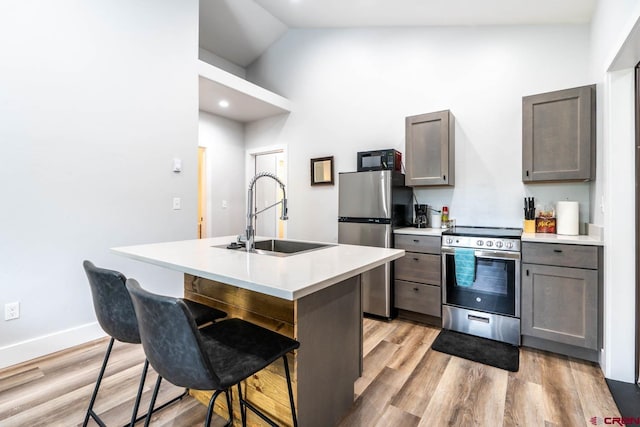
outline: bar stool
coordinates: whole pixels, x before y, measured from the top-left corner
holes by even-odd
[[[93,408],[112,348],[115,340],[127,343],[141,344],[141,340],[133,304],[125,286],[126,279],[124,275],[117,271],[97,267],[91,262],[85,259],[83,266],[90,285],[94,308],[98,321],[103,330],[111,337],[104,359],[85,417],[83,426],[87,426],[89,419],[93,418],[101,427],[105,427],[104,423],[94,411]],[[227,313],[193,301],[185,300],[185,304],[196,324],[203,325],[225,317]],[[146,358],[144,365],[130,423],[130,427],[148,415],[146,414],[137,417],[140,402],[149,364]],[[149,415],[184,397],[187,393],[186,389],[184,393],[156,408],[151,407]],[[159,375],[156,385],[158,389],[162,378]]]
[[[241,319],[227,319],[198,329],[185,300],[146,292],[135,279],[127,279],[126,286],[132,298],[137,318],[144,351],[153,368],[166,380],[178,386],[202,390],[215,390],[210,400],[204,426],[209,426],[215,401],[220,393],[225,393],[229,414],[227,426],[234,424],[230,390],[236,384],[238,388],[242,425],[246,427],[246,408],[250,409],[271,426],[278,426],[258,409],[243,398],[240,382],[266,367],[279,358],[283,358],[293,423],[297,427],[297,420],[288,364],[286,354],[300,347],[299,342]],[[145,425],[148,426],[151,416],[149,411]],[[154,394],[150,405],[153,406],[156,395]]]

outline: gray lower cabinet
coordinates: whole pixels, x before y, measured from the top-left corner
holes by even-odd
[[[406,135],[405,155],[406,173],[405,182],[407,186],[454,186],[455,146],[455,122],[454,117],[449,110],[406,117],[405,122],[406,127],[405,131]]]
[[[595,85],[591,85],[523,97],[522,104],[523,121],[522,158],[522,182],[563,181],[581,181],[594,179],[595,173]]]
[[[601,314],[602,292],[600,268],[602,248],[594,246],[564,245],[522,242],[522,286],[521,329],[523,345],[560,353],[597,362],[601,345]]]
[[[396,307],[418,313],[439,317],[441,316],[441,306],[440,287],[438,286],[400,280],[395,280],[395,297]]]
[[[440,236],[426,236],[395,234],[395,247],[406,250],[404,257],[394,261],[394,305],[398,312],[397,316],[440,326],[441,322],[441,260],[440,256],[441,240]]]
[[[411,252],[406,252],[404,257],[396,260],[395,267],[395,278],[401,280],[423,283],[433,284],[439,287],[440,278],[441,262],[440,255]]]

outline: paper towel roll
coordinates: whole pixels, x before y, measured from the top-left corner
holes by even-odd
[[[557,221],[556,230],[557,234],[566,235],[579,235],[579,203],[574,201],[558,201],[556,207],[556,215]]]
[[[432,213],[431,216],[431,228],[441,228],[441,217],[440,213]]]

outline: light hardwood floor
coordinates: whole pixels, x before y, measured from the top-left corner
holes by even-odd
[[[354,406],[339,427],[402,426],[591,426],[590,418],[620,416],[599,368],[594,364],[544,352],[521,348],[519,373],[512,373],[437,352],[429,348],[440,329],[400,320],[388,322],[364,319],[364,375],[356,382]],[[73,426],[81,424],[107,344],[105,339],[0,371],[0,426]],[[96,405],[96,410],[109,426],[119,426],[128,422],[144,357],[141,346],[116,343]],[[201,426],[207,408],[188,397],[155,415],[152,421],[153,426]],[[180,393],[180,389],[165,383],[158,401],[163,401]],[[142,408],[146,407],[155,378],[153,372],[149,378]],[[220,418],[213,425],[224,424]]]

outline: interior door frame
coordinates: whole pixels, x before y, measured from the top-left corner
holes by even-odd
[[[635,336],[635,377],[636,383],[640,384],[640,263],[638,259],[638,254],[640,254],[640,62],[635,66],[635,88],[634,92],[635,114],[635,206],[635,238],[636,254],[635,265],[636,277],[635,281],[636,289],[635,293],[636,297],[635,312],[636,317]]]
[[[198,146],[198,204],[197,211],[198,219],[197,224],[198,228],[197,232],[199,240],[200,239],[207,237],[207,199],[206,195],[207,183],[207,165],[206,161],[207,151],[206,147]]]

